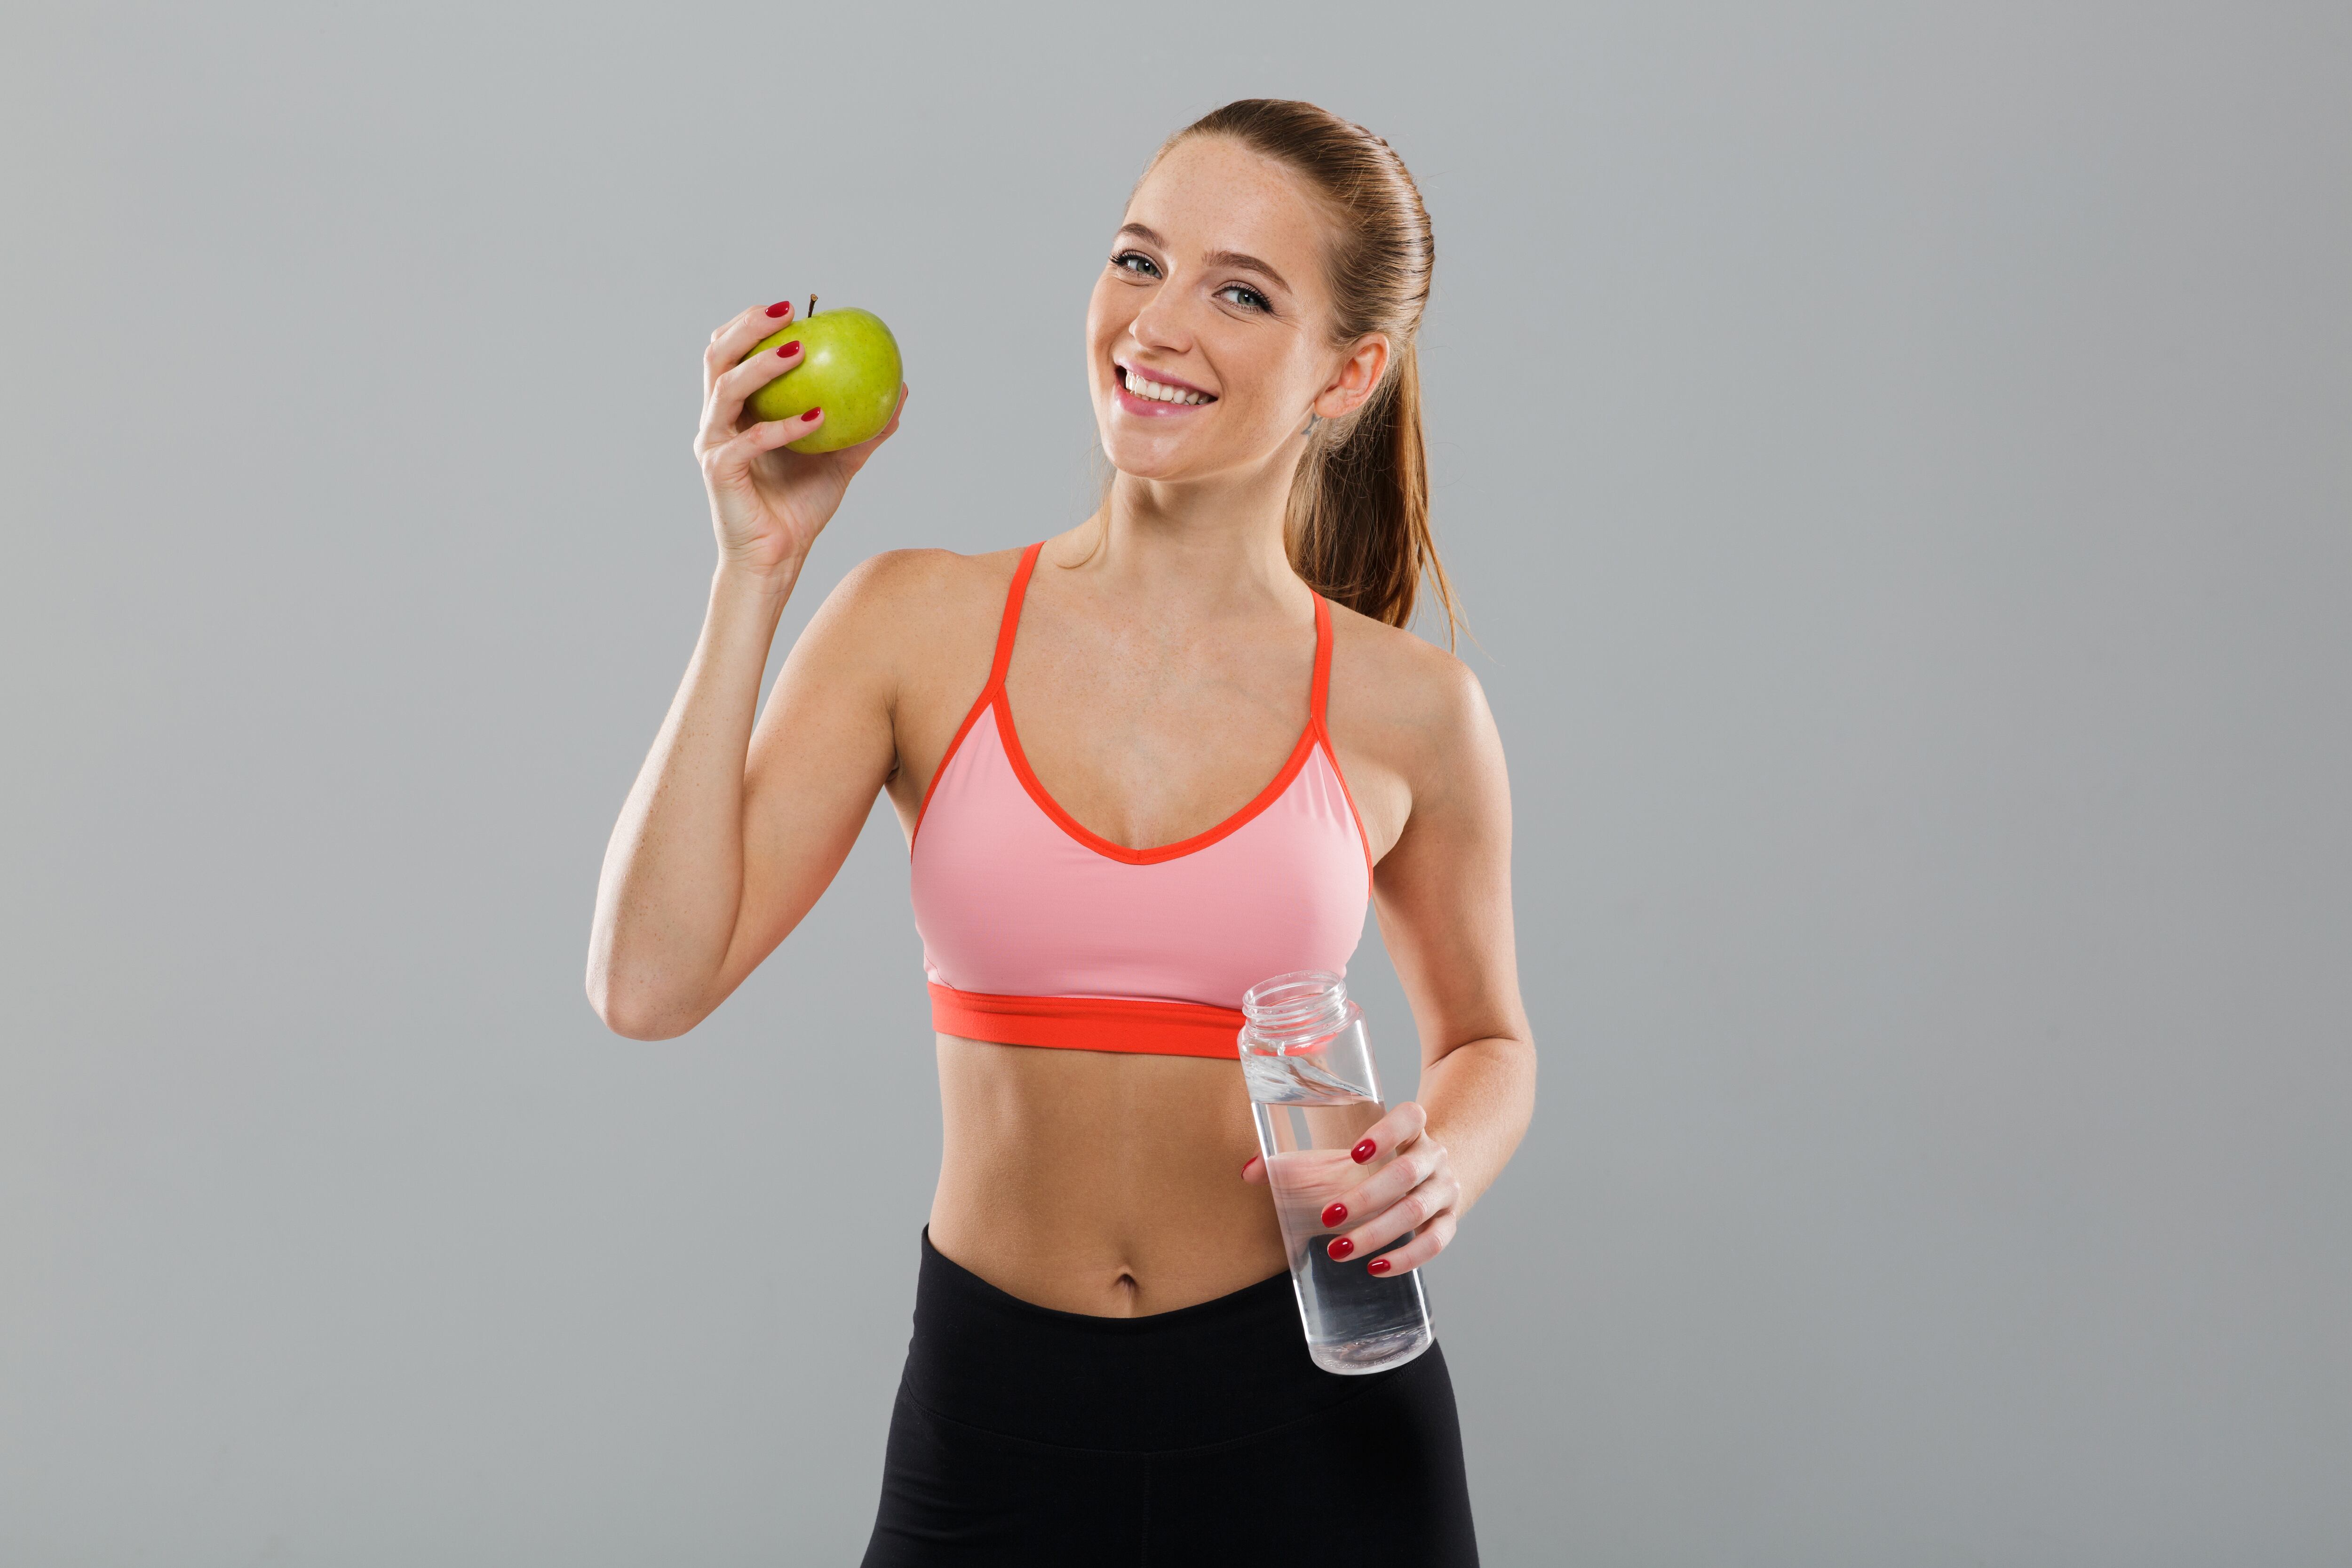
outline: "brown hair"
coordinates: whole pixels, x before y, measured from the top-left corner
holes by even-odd
[[[1298,173],[1315,189],[1337,219],[1328,268],[1335,309],[1334,342],[1345,344],[1373,331],[1388,336],[1392,350],[1382,381],[1351,416],[1315,422],[1292,484],[1285,534],[1293,568],[1318,592],[1369,616],[1400,627],[1410,625],[1423,576],[1430,578],[1444,614],[1450,645],[1459,622],[1458,605],[1432,537],[1414,340],[1429,294],[1433,252],[1431,226],[1416,184],[1389,143],[1361,127],[1306,101],[1257,99],[1230,102],[1174,134],[1160,153],[1193,136],[1225,136]]]

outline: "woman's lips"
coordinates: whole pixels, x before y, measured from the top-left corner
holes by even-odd
[[[1166,416],[1197,411],[1216,402],[1214,395],[1175,380],[1163,380],[1114,363],[1114,380],[1117,401],[1127,413],[1146,417]],[[1150,396],[1129,388],[1131,378],[1176,395]],[[1197,397],[1200,401],[1185,401],[1186,397]]]

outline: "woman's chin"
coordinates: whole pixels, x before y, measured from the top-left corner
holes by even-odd
[[[1198,454],[1186,450],[1192,443],[1152,438],[1122,433],[1105,437],[1101,444],[1107,458],[1120,474],[1129,478],[1157,481],[1181,480],[1194,476],[1199,470]]]

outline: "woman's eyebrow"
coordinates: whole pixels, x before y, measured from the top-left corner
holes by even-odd
[[[1237,251],[1224,250],[1212,253],[1203,258],[1211,268],[1229,268],[1255,270],[1283,289],[1289,290],[1291,287],[1280,272],[1262,259]],[[1131,236],[1163,251],[1171,248],[1165,239],[1146,225],[1130,222],[1123,225],[1118,232],[1120,237]]]
[[[1253,270],[1259,273],[1283,289],[1288,290],[1290,287],[1280,272],[1265,262],[1246,254],[1228,250],[1213,253],[1204,258],[1211,268],[1227,268]]]

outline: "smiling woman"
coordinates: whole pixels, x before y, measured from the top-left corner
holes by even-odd
[[[792,451],[810,425],[748,416],[746,400],[789,365],[743,351],[791,315],[789,303],[750,310],[712,334],[698,441],[719,551],[701,642],[607,850],[589,961],[590,996],[614,1030],[652,1039],[691,1029],[794,929],[837,871],[877,792],[889,795],[907,833],[941,1084],[945,1141],[868,1563],[1239,1561],[1453,1565],[1476,1560],[1452,1391],[1441,1348],[1393,1371],[1339,1378],[1307,1358],[1236,1057],[1242,993],[1273,974],[1345,968],[1375,903],[1424,1044],[1421,1092],[1370,1129],[1360,1177],[1330,1205],[1332,1266],[1400,1275],[1429,1263],[1509,1158],[1531,1112],[1535,1058],[1512,956],[1508,795],[1499,742],[1475,681],[1455,658],[1405,631],[1424,578],[1454,617],[1430,536],[1412,342],[1429,288],[1429,223],[1402,163],[1370,132],[1308,104],[1255,100],[1223,108],[1170,140],[1132,193],[1087,311],[1089,373],[1100,440],[1117,475],[1097,512],[1053,538],[984,556],[894,551],[852,571],[809,624],[759,714],[758,685],[782,605],[852,478],[899,426],[835,453]]]
[[[1434,256],[1430,223],[1411,176],[1384,141],[1310,106],[1256,99],[1225,105],[1170,140],[1135,192],[1110,267],[1146,289],[1169,281],[1170,243],[1139,211],[1146,192],[1171,203],[1222,204],[1234,220],[1297,202],[1300,184],[1328,214],[1307,265],[1294,268],[1305,293],[1267,259],[1241,248],[1213,248],[1198,257],[1197,283],[1228,319],[1259,318],[1293,331],[1307,311],[1338,347],[1378,346],[1381,359],[1347,368],[1370,395],[1345,408],[1309,405],[1298,464],[1287,496],[1289,556],[1303,580],[1342,604],[1395,626],[1409,625],[1423,578],[1434,587],[1452,635],[1456,605],[1430,531],[1414,338],[1427,301]],[[1109,361],[1118,405],[1141,416],[1176,401],[1155,388],[1172,387],[1213,402],[1217,388],[1190,384],[1164,366],[1124,363]]]

